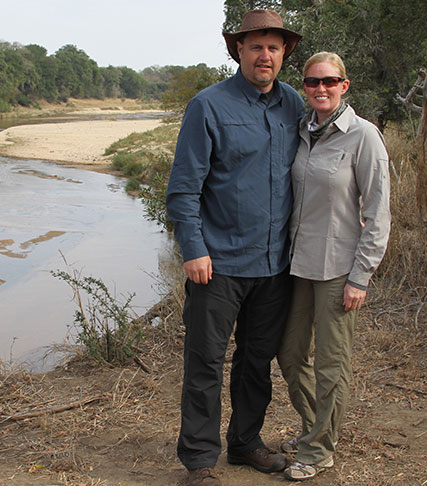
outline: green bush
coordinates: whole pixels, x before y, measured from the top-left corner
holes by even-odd
[[[145,213],[149,220],[155,221],[169,231],[172,229],[172,223],[167,215],[165,200],[166,190],[173,159],[177,137],[179,130],[179,124],[169,124],[160,126],[153,130],[140,133],[132,133],[128,137],[119,140],[106,149],[106,154],[114,154],[112,168],[131,178],[126,187],[127,192],[140,191],[140,183],[146,185],[141,191],[141,196]]]
[[[136,160],[132,161],[130,160],[123,168],[123,173],[127,176],[136,176],[140,175],[143,171],[144,167],[143,167],[142,163]]]
[[[164,174],[156,173],[149,187],[144,187],[141,192],[141,198],[145,208],[145,214],[150,221],[155,221],[162,226],[168,231],[172,231],[173,227],[173,223],[168,216],[166,206],[166,193],[168,180],[162,175]]]
[[[91,277],[80,277],[76,272],[72,274],[58,270],[50,272],[54,276],[64,281],[72,288],[78,307],[74,316],[74,323],[78,331],[76,342],[85,346],[88,353],[98,362],[123,365],[131,361],[136,353],[135,348],[143,338],[143,328],[132,318],[130,304],[135,294],[130,294],[123,304],[112,296],[102,280]],[[82,291],[86,294],[88,304],[85,309],[83,305]]]
[[[16,97],[16,99],[17,103],[22,106],[25,107],[30,107],[32,103],[31,99],[25,95],[21,93]]]
[[[132,153],[124,152],[119,152],[114,155],[112,165],[113,170],[124,171],[124,170],[127,166],[128,165],[133,163],[136,162],[137,158],[136,154]]]
[[[0,99],[0,113],[3,112],[3,113],[10,112],[11,107],[9,103],[4,100]]]
[[[140,182],[135,177],[131,177],[128,181],[125,188],[126,192],[133,192],[140,191]]]

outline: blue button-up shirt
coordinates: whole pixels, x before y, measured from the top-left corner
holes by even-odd
[[[235,76],[214,85],[200,92],[189,104],[183,119],[167,191],[167,207],[169,215],[174,223],[175,234],[185,261],[208,255],[212,258],[213,271],[218,274],[241,277],[253,277],[272,276],[284,270],[288,264],[288,221],[292,208],[292,196],[290,170],[299,144],[298,125],[304,113],[304,104],[297,92],[287,84],[275,80],[272,100],[266,102],[265,96],[245,79],[239,69]]]

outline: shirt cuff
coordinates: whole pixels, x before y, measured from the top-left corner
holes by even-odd
[[[361,285],[352,281],[347,279],[347,283],[352,286],[361,290],[362,290],[366,291],[368,288],[368,286]]]

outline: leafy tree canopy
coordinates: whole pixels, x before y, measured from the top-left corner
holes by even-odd
[[[226,0],[224,6],[226,18],[222,28],[231,32],[240,26],[242,14],[247,10],[253,8],[267,8],[277,10],[284,19],[285,25],[304,36],[289,59],[287,68],[282,76],[293,86],[300,88],[304,63],[312,54],[324,50],[337,52],[343,59],[346,65],[348,75],[351,80],[350,101],[358,113],[376,123],[383,130],[388,121],[397,120],[403,116],[403,112],[396,103],[395,96],[397,92],[405,93],[413,84],[417,70],[424,65],[427,57],[427,39],[424,28],[427,24],[427,11],[424,0],[413,0],[404,4],[399,0],[298,0],[276,1]]]
[[[182,116],[189,101],[200,91],[205,88],[228,77],[233,73],[225,65],[218,68],[209,68],[206,64],[202,63],[195,66],[191,66],[182,70],[178,70],[173,76],[172,80],[164,94],[162,100],[162,108],[173,113],[170,119],[172,121]]]

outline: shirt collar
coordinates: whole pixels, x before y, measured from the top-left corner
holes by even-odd
[[[348,130],[352,120],[355,114],[354,109],[349,106],[347,106],[347,107],[338,119],[334,121],[334,123],[337,128],[345,134]]]
[[[237,86],[241,91],[247,99],[250,104],[254,104],[258,102],[262,92],[251,85],[247,79],[243,75],[239,66],[235,76]],[[275,79],[273,85],[272,90],[275,90],[271,101],[270,106],[277,103],[281,103],[282,99],[282,94],[279,88],[279,83],[277,79]]]
[[[352,107],[348,105],[344,111],[339,118],[332,123],[331,126],[335,125],[338,129],[344,133],[346,133],[348,130],[355,113]],[[300,128],[302,131],[305,127],[308,130],[309,125],[314,126],[312,125],[316,124],[315,119],[314,110],[313,112],[309,112],[304,116],[300,122]],[[331,128],[329,126],[328,133]]]

